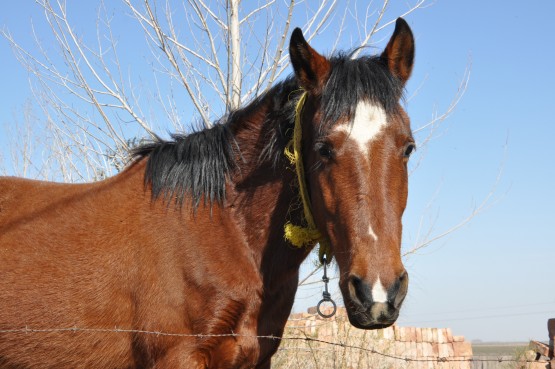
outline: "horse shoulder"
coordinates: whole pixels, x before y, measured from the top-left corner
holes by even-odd
[[[160,352],[166,353],[156,361],[156,367],[180,368],[176,365],[183,357],[196,358],[203,363],[209,363],[210,367],[226,363],[257,362],[259,348],[256,337],[257,319],[261,304],[262,280],[257,265],[234,216],[224,205],[202,205],[194,212],[185,204],[182,208],[158,199],[151,203],[140,205],[149,207],[149,213],[141,218],[141,224],[136,238],[138,278],[135,299],[136,315],[139,319],[137,329],[149,331],[166,331],[185,335],[165,342],[154,336],[140,336],[140,347],[158,347]]]

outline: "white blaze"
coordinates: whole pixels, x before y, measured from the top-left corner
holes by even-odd
[[[348,140],[352,140],[356,143],[362,154],[369,161],[369,147],[371,142],[381,131],[387,123],[387,116],[385,111],[382,107],[375,105],[368,101],[360,101],[357,106],[352,124],[346,124],[340,125],[335,129],[346,132],[348,136]],[[375,241],[379,240],[370,223],[368,233]]]
[[[378,277],[372,289],[372,298],[374,302],[379,303],[386,303],[387,301],[387,293],[384,288],[381,282],[379,277]]]
[[[380,132],[387,122],[387,117],[383,108],[373,104],[368,101],[360,101],[356,107],[354,119],[351,125],[347,124],[339,125],[336,130],[344,131],[349,135],[349,139],[354,140],[365,157],[368,157],[369,153],[369,144]]]
[[[370,224],[369,227],[369,235],[375,240],[373,241],[377,241],[378,239],[378,238],[374,231],[373,230],[372,226]]]

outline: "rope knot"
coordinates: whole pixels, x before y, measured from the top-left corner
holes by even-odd
[[[285,239],[291,242],[294,246],[299,247],[311,246],[315,245],[322,236],[320,232],[316,229],[294,225],[291,223],[287,223],[285,226]]]

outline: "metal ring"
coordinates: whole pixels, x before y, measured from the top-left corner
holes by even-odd
[[[336,304],[331,298],[329,299],[323,299],[318,303],[317,308],[317,313],[323,318],[330,318],[336,314],[337,308]],[[325,302],[330,302],[333,306],[333,311],[329,314],[324,314],[321,310],[321,304]]]

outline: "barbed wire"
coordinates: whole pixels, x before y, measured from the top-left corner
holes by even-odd
[[[551,361],[545,360],[537,360],[508,358],[500,356],[496,358],[481,358],[465,356],[457,357],[424,356],[416,357],[402,356],[385,353],[372,348],[349,344],[344,342],[332,342],[307,336],[286,336],[282,337],[270,335],[252,335],[238,334],[233,332],[229,333],[205,334],[181,333],[174,333],[170,332],[120,328],[87,328],[77,327],[55,328],[31,328],[27,326],[23,328],[5,329],[0,329],[0,334],[21,333],[25,334],[36,333],[77,333],[81,332],[90,333],[117,333],[140,334],[170,337],[206,338],[238,337],[264,339],[283,341],[299,341],[311,343],[317,343],[347,349],[354,349],[359,350],[394,360],[409,362],[435,362],[439,363],[456,362],[489,362],[534,363],[548,364]],[[291,350],[296,348],[287,347],[286,350]]]

